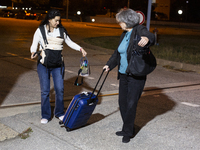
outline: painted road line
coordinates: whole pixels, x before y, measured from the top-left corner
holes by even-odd
[[[19,56],[19,55],[7,52],[7,54],[18,57],[19,58],[24,59],[30,61],[37,62],[37,60],[35,60],[25,57]]]
[[[119,87],[119,85],[117,84],[111,84],[111,86]]]
[[[75,72],[70,70],[65,69],[66,72],[70,73],[75,74]]]
[[[93,77],[85,77],[91,80],[96,79]]]
[[[7,54],[14,56],[18,56],[19,55],[7,52]]]
[[[200,105],[195,104],[186,102],[181,102],[181,104],[193,107],[200,107]]]
[[[66,72],[73,74],[78,74],[76,72],[69,70],[65,69]],[[92,80],[96,78],[93,77],[85,76],[85,78]]]
[[[37,61],[32,59],[26,58],[21,57],[23,58],[23,59],[35,62],[37,62]]]

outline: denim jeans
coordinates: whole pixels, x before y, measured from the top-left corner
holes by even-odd
[[[53,68],[47,68],[40,63],[39,63],[37,67],[37,70],[39,78],[41,91],[41,112],[42,118],[44,118],[50,120],[51,120],[51,109],[49,97],[50,93],[50,75],[52,75],[53,80],[54,84],[55,96],[55,102],[54,115],[57,117],[64,115],[64,104],[63,100],[64,90],[64,72],[65,70],[63,65],[63,67]]]
[[[125,133],[124,136],[128,136],[132,137],[134,134],[134,125],[136,113],[137,105],[140,97],[144,88],[144,87],[146,80],[146,76],[142,77],[136,77],[123,74],[120,74],[119,87],[119,106],[122,119],[123,120],[123,124],[122,131]]]

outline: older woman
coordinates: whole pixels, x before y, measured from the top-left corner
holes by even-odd
[[[50,86],[50,76],[52,75],[53,80],[54,82],[55,96],[56,102],[55,104],[54,115],[61,120],[63,120],[64,114],[64,104],[63,100],[64,88],[64,70],[65,72],[63,59],[59,57],[58,60],[62,60],[61,61],[57,66],[57,62],[53,67],[45,66],[42,62],[43,59],[41,55],[39,55],[38,65],[37,66],[37,70],[39,78],[41,91],[41,123],[44,124],[48,123],[51,119],[51,108],[49,100]],[[70,39],[68,34],[65,28],[62,26],[61,21],[61,15],[59,11],[57,10],[50,10],[43,21],[41,23],[39,27],[35,32],[34,35],[33,41],[30,49],[31,53],[31,59],[35,58],[36,57],[35,52],[37,51],[38,45],[39,43],[40,45],[40,50],[46,46],[52,48],[50,47],[54,46],[52,49],[58,48],[55,50],[62,50],[63,48],[62,42],[64,41],[68,46],[77,51],[83,52],[82,53],[82,55],[85,56],[87,55],[86,51],[81,47],[75,43]],[[43,32],[47,39],[48,43],[43,39],[43,36],[41,28],[42,28],[44,32]],[[61,40],[63,41],[58,43],[56,43],[56,42]]]
[[[132,52],[133,46],[136,46],[136,50],[144,50],[153,44],[155,39],[154,34],[150,33],[145,27],[139,24],[139,15],[134,11],[130,9],[122,9],[116,16],[116,20],[124,31],[121,35],[119,45],[118,47],[110,58],[105,66],[103,67],[106,71],[111,70],[117,66],[118,66],[119,91],[119,106],[122,119],[123,123],[122,130],[117,132],[116,131],[116,135],[123,136],[122,142],[127,144],[134,135],[134,123],[136,114],[136,110],[138,102],[144,88],[146,80],[146,76],[136,76],[130,75],[126,72],[127,68]],[[137,43],[137,45],[134,45],[134,41],[137,41],[137,39],[141,39]],[[141,38],[135,39],[136,35]]]

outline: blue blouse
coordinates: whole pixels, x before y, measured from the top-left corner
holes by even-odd
[[[119,72],[122,74],[126,74],[126,70],[128,65],[127,58],[127,49],[129,44],[130,38],[132,31],[132,30],[128,32],[127,32],[124,37],[118,48],[118,52],[119,52],[121,57],[120,62]]]

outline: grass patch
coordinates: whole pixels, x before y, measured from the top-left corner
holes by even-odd
[[[189,35],[159,35],[159,36],[158,40],[159,46],[152,46],[151,49],[157,58],[159,58],[174,61],[178,62],[182,62],[192,64],[200,64],[200,58],[199,60],[200,54],[200,47],[199,36]]]
[[[30,127],[24,131],[23,132],[19,134],[19,136],[21,139],[25,139],[28,138],[30,133],[33,132],[32,128]]]
[[[83,39],[85,40],[83,41],[92,45],[98,46],[104,48],[115,50],[117,48],[119,41],[120,37],[116,36],[110,36],[106,37],[95,37]]]
[[[194,35],[158,35],[158,41],[159,45],[157,46],[152,46],[151,49],[154,54],[157,58],[179,62],[187,63],[192,64],[200,64],[200,43],[199,38],[200,36]],[[117,48],[120,36],[112,36],[110,37],[102,37],[88,38],[84,40],[86,42],[90,44],[98,46],[109,49],[114,50]]]

